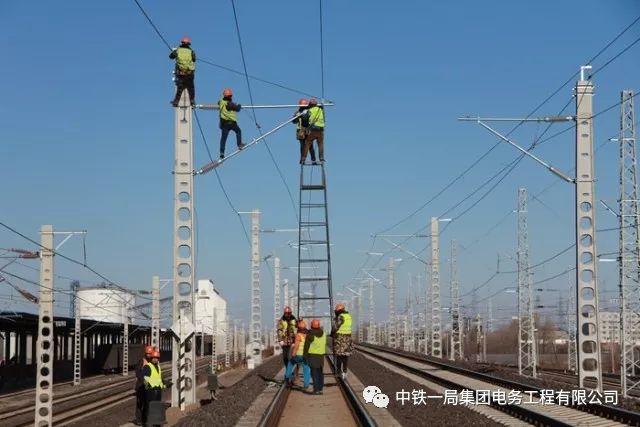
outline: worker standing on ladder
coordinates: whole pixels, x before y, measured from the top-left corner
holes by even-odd
[[[317,141],[319,158],[320,162],[324,162],[324,111],[322,106],[319,106],[316,98],[311,98],[309,101],[309,109],[306,114],[308,117],[309,126],[303,150],[301,155],[300,164],[305,164],[307,153],[313,145],[314,140]]]
[[[291,348],[289,362],[285,374],[285,379],[291,387],[294,383],[295,376],[294,371],[294,367],[297,367],[301,363],[303,367],[303,388],[307,389],[310,382],[310,369],[304,357],[304,347],[307,334],[307,326],[305,321],[300,320],[297,325],[297,331],[294,344]]]
[[[145,386],[144,373],[144,369],[147,364],[151,362],[152,355],[155,350],[153,346],[148,345],[144,347],[145,352],[144,357],[140,360],[136,366],[136,383],[135,387],[136,403],[135,416],[134,425],[144,425],[146,421],[147,404]]]
[[[233,91],[227,87],[223,91],[223,97],[218,101],[221,133],[220,148],[220,159],[224,159],[227,136],[232,129],[236,133],[237,146],[239,150],[243,149],[245,145],[242,141],[241,130],[237,123],[237,114],[241,109],[241,105],[232,102]]]
[[[296,328],[296,318],[292,313],[292,309],[288,306],[284,306],[283,315],[278,323],[277,330],[277,334],[282,351],[283,363],[286,370],[289,363],[289,359],[291,350],[291,347],[295,340]]]
[[[168,57],[176,61],[174,74],[175,74],[176,93],[172,105],[177,108],[183,91],[187,89],[190,99],[191,105],[195,106],[195,94],[194,79],[196,56],[195,52],[191,49],[191,40],[188,36],[181,39],[181,44],[178,48],[174,48]]]
[[[304,147],[308,132],[309,122],[308,110],[309,108],[309,102],[306,98],[301,98],[298,103],[299,108],[295,114],[294,112],[294,118],[292,121],[296,126],[296,138],[300,144],[300,152],[301,158],[307,158],[304,154]],[[314,165],[316,162],[315,150],[312,144],[309,149],[311,159]]]
[[[312,379],[313,379],[313,390],[314,394],[323,394],[324,380],[323,368],[324,366],[324,360],[326,352],[327,338],[318,319],[313,319],[311,322],[311,328],[306,336],[304,348],[304,357],[310,367]]]
[[[341,376],[343,380],[346,378],[348,359],[353,351],[352,328],[352,315],[346,311],[344,304],[337,304],[334,311],[335,317],[334,326],[332,330],[333,344],[334,353],[336,356],[336,375]]]

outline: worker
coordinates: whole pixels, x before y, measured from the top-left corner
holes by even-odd
[[[227,136],[232,129],[236,135],[237,145],[238,149],[241,150],[246,146],[242,141],[241,130],[237,123],[237,114],[242,108],[240,104],[233,103],[232,100],[233,93],[231,89],[224,88],[222,98],[218,101],[220,122],[219,126],[221,130],[220,151],[220,159],[224,159]]]
[[[294,344],[291,348],[289,362],[285,374],[285,381],[288,381],[289,385],[293,385],[294,381],[294,368],[301,364],[303,368],[303,385],[304,389],[308,388],[310,381],[310,371],[309,366],[306,362],[304,356],[304,346],[307,333],[307,326],[305,320],[300,320],[297,324],[297,332],[295,338]]]
[[[289,306],[285,306],[283,312],[282,316],[278,323],[277,329],[277,333],[282,353],[283,362],[285,369],[288,367],[291,351],[291,347],[295,341],[296,329],[296,317],[292,314],[292,310]]]
[[[306,98],[301,98],[298,103],[299,108],[294,114],[294,118],[292,121],[296,126],[296,138],[300,144],[300,154],[302,159],[304,147],[308,131],[309,119],[307,112],[309,107],[309,102]],[[317,164],[314,148],[312,144],[309,149],[311,159],[313,164]]]
[[[300,164],[305,164],[307,153],[313,145],[314,140],[317,141],[318,148],[319,160],[321,163],[325,161],[324,156],[324,113],[323,106],[319,106],[316,98],[311,98],[309,101],[309,108],[306,114],[308,117],[308,130],[303,150],[302,149]]]
[[[189,96],[191,105],[195,106],[195,91],[194,82],[196,55],[191,46],[191,39],[188,37],[182,37],[180,46],[172,50],[169,56],[170,59],[175,59],[175,75],[176,93],[172,105],[177,108],[183,91],[187,89]]]
[[[152,355],[155,350],[154,346],[148,345],[144,347],[144,355],[137,364],[135,372],[136,374],[136,383],[135,387],[136,403],[135,416],[134,425],[144,425],[146,421],[147,405],[144,376],[144,367],[151,362]]]
[[[148,412],[149,402],[162,400],[162,391],[165,387],[164,380],[163,382],[161,368],[159,363],[160,353],[156,348],[151,355],[151,361],[144,366],[143,371],[147,405],[147,410]]]
[[[352,328],[352,315],[346,311],[344,304],[337,304],[334,311],[335,317],[334,322],[334,326],[332,330],[333,344],[333,349],[336,356],[336,375],[341,376],[342,380],[346,378],[348,358],[353,351]]]
[[[311,328],[306,336],[303,354],[310,368],[311,374],[313,381],[313,394],[323,394],[324,380],[323,367],[324,369],[324,359],[326,352],[327,339],[325,334],[318,319],[313,319],[310,324]]]

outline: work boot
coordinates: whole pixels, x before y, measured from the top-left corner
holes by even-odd
[[[224,153],[220,153],[219,159],[222,160],[225,158],[225,154]]]
[[[170,104],[174,107],[178,107],[179,103],[176,101],[170,101]]]
[[[241,150],[245,148],[246,146],[246,144],[245,143],[241,143],[238,145],[238,149]]]

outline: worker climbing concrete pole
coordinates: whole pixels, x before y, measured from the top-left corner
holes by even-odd
[[[174,107],[178,107],[181,95],[185,89],[188,91],[191,105],[195,107],[195,87],[194,83],[196,55],[194,50],[191,47],[191,39],[188,37],[182,37],[180,46],[172,50],[169,56],[170,59],[175,59],[175,68],[174,72],[175,76],[176,92],[174,99],[171,103]]]

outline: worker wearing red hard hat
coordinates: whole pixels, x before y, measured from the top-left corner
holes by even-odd
[[[352,328],[352,316],[346,309],[344,304],[339,303],[335,307],[334,327],[332,328],[333,346],[334,353],[336,356],[336,375],[338,375],[345,379],[347,371],[348,358],[349,358],[353,351]]]
[[[282,351],[283,364],[286,370],[289,363],[291,347],[295,341],[296,328],[297,322],[296,317],[293,315],[292,310],[289,306],[285,306],[283,310],[283,314],[278,323],[277,328],[277,335]]]
[[[188,37],[182,37],[180,46],[171,51],[169,58],[176,60],[174,73],[175,75],[176,93],[172,103],[173,107],[177,107],[183,92],[186,89],[189,95],[191,105],[195,106],[195,89],[194,82],[196,55],[194,51],[191,47],[191,39]]]
[[[309,119],[307,112],[309,108],[309,101],[302,97],[298,102],[299,109],[294,114],[294,118],[292,121],[296,126],[296,138],[300,145],[300,155],[303,156],[305,142],[308,133]],[[316,163],[316,157],[314,148],[312,144],[309,149],[311,159],[314,165]]]
[[[312,146],[314,141],[317,141],[319,158],[320,162],[324,162],[324,129],[325,125],[324,118],[324,110],[322,105],[318,105],[318,102],[316,98],[311,98],[309,101],[309,108],[306,114],[308,117],[309,124],[304,146],[301,155],[300,164],[305,164],[307,153]]]
[[[308,389],[310,382],[310,369],[304,357],[304,346],[307,334],[307,326],[305,320],[300,320],[297,324],[297,332],[293,346],[291,347],[289,360],[285,374],[285,379],[291,387],[294,382],[294,368],[301,364],[303,367],[303,385],[304,389]]]
[[[310,324],[311,328],[308,332],[305,341],[303,354],[309,365],[313,382],[313,390],[314,394],[323,394],[324,380],[323,369],[327,343],[327,337],[322,328],[319,319],[313,319]]]
[[[242,105],[232,102],[233,93],[230,88],[225,88],[223,91],[222,98],[218,101],[220,119],[219,126],[221,130],[220,151],[220,160],[224,159],[225,155],[226,140],[230,131],[234,131],[236,135],[236,140],[238,149],[241,150],[246,146],[242,141],[242,135],[241,130],[237,123],[237,112],[241,111]]]
[[[151,363],[152,356],[155,349],[152,345],[145,345],[144,350],[144,356],[140,360],[136,366],[136,384],[135,388],[136,400],[136,404],[134,424],[137,425],[144,425],[146,422],[146,417],[148,409],[144,376],[144,367],[149,363]]]
[[[162,371],[160,365],[160,352],[155,348],[151,354],[151,360],[143,369],[147,406],[147,412],[149,409],[149,402],[158,401],[162,401],[162,390],[166,387],[162,378]]]

